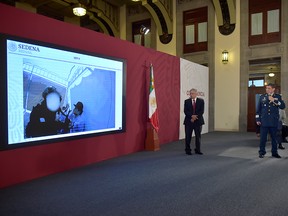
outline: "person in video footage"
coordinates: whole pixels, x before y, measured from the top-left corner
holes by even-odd
[[[85,121],[83,113],[83,103],[79,101],[79,102],[76,103],[78,104],[74,104],[74,108],[72,113],[69,115],[70,123],[70,132],[80,132],[85,131]]]
[[[259,158],[263,158],[266,153],[265,146],[266,146],[267,136],[269,131],[271,138],[272,150],[271,148],[272,156],[276,158],[280,158],[282,157],[278,154],[277,143],[277,130],[279,123],[279,109],[283,109],[285,108],[285,104],[280,94],[273,93],[275,92],[275,85],[273,84],[268,84],[266,87],[266,94],[261,95],[259,99],[259,102],[257,107],[256,116],[256,122],[260,127],[260,135]]]
[[[56,118],[57,113],[61,111],[60,106],[62,98],[60,94],[55,87],[51,86],[45,89],[42,94],[43,99],[41,103],[34,106],[31,112],[30,116],[30,120],[27,125],[26,130],[26,136],[27,138],[31,137],[35,137],[53,135],[59,134],[62,131],[69,131],[69,122],[68,116],[63,123]]]

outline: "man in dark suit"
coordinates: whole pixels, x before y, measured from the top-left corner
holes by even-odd
[[[184,121],[185,129],[185,151],[187,155],[191,155],[191,146],[190,148],[191,139],[193,131],[194,131],[195,135],[195,153],[198,154],[202,155],[201,148],[200,149],[201,143],[201,137],[202,125],[204,124],[204,120],[203,116],[204,112],[204,100],[200,98],[197,97],[198,94],[197,89],[192,89],[188,92],[190,93],[190,98],[185,100],[184,105],[184,109],[185,117]]]

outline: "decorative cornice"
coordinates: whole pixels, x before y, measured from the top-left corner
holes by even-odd
[[[147,13],[147,10],[141,5],[130,5],[132,6],[128,6],[127,9],[127,16],[133,16],[139,14]]]

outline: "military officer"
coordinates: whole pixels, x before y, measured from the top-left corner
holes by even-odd
[[[277,147],[277,128],[279,120],[279,109],[283,109],[285,108],[285,104],[280,94],[273,93],[275,92],[275,85],[270,83],[270,84],[266,85],[266,94],[261,95],[259,99],[259,102],[257,107],[256,116],[256,122],[260,127],[260,141],[259,158],[263,158],[266,153],[265,146],[266,146],[267,136],[269,131],[271,138],[272,150],[271,148],[272,156],[276,158],[280,158],[282,157],[278,154]]]

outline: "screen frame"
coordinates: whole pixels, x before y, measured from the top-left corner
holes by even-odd
[[[12,35],[0,33],[0,83],[2,87],[0,94],[1,99],[0,110],[1,115],[0,124],[0,151],[4,150],[15,149],[15,148],[33,146],[43,144],[50,144],[58,142],[63,142],[69,140],[77,140],[85,138],[92,137],[108,135],[126,132],[126,87],[127,65],[127,60],[122,58],[114,57],[101,54],[85,50],[79,49],[74,48],[52,43],[31,39]],[[92,133],[86,134],[82,134],[72,135],[68,137],[60,137],[48,139],[31,141],[26,142],[9,144],[8,141],[8,93],[8,76],[7,53],[7,40],[13,40],[21,42],[26,43],[42,46],[63,51],[73,52],[94,57],[117,61],[122,62],[123,67],[122,70],[122,78],[123,76],[122,85],[122,128],[118,130],[99,132]]]

